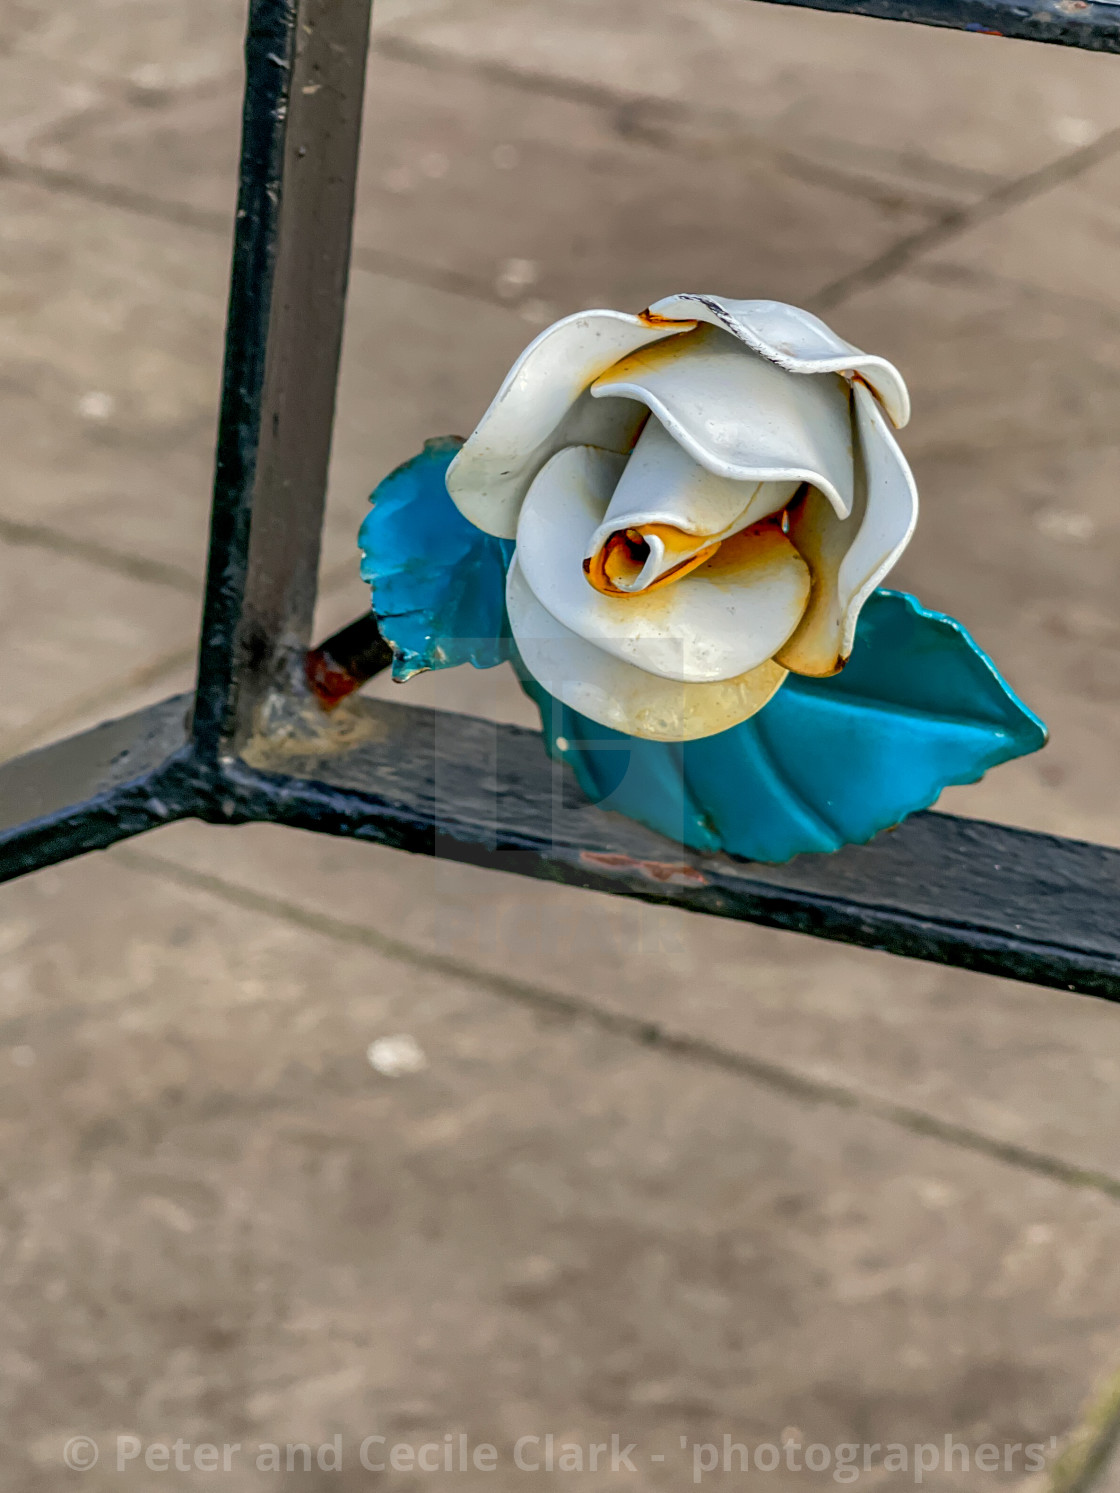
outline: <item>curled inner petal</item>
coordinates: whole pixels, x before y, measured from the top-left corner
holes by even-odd
[[[715,474],[694,460],[654,416],[649,418],[620,474],[601,523],[597,525],[585,553],[583,570],[591,586],[606,597],[635,596],[686,577],[716,554],[722,540],[756,522],[782,511],[796,493],[798,484],[784,477],[771,481],[764,476],[741,480]]]
[[[680,579],[716,554],[721,541],[688,534],[665,524],[650,523],[613,532],[594,555],[583,562],[584,571],[593,587],[604,595],[616,596],[646,593]]]
[[[547,612],[586,642],[652,675],[689,683],[718,682],[744,674],[772,657],[798,626],[809,598],[809,569],[782,528],[780,512],[723,540],[714,554],[668,584],[629,593],[604,594],[588,583],[582,561],[599,554],[610,535],[643,529],[658,520],[602,523],[628,458],[582,446],[556,454],[534,481],[519,517],[517,559],[526,584]],[[723,537],[710,531],[692,536],[693,554]],[[658,535],[638,538],[653,554]],[[632,537],[631,567],[642,557]],[[623,546],[615,545],[615,560],[620,558]],[[595,534],[603,536],[594,546],[589,542]]]

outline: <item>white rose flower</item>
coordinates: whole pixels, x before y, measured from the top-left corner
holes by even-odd
[[[687,294],[661,300],[640,316],[600,309],[568,317],[545,330],[523,353],[447,472],[447,491],[466,518],[489,534],[517,540],[506,586],[511,629],[526,668],[549,693],[587,717],[631,735],[666,742],[713,735],[750,717],[768,701],[791,671],[820,678],[838,671],[851,652],[859,610],[904,550],[916,522],[918,493],[892,432],[910,417],[906,385],[892,364],[853,348],[813,315],[783,303]]]

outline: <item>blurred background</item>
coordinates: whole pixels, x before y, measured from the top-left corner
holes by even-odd
[[[546,1477],[514,1465],[518,1437],[637,1446],[636,1465],[564,1474],[567,1489],[691,1487],[696,1444],[1020,1443],[996,1471],[928,1470],[929,1487],[1120,1485],[1103,1452],[1116,1425],[1120,1335],[1120,1014],[1091,1000],[279,829],[179,826],[5,887],[0,905],[0,1391],[11,1490],[216,1485],[223,1489],[518,1488]],[[549,320],[592,305],[634,310],[678,289],[793,300],[901,366],[916,403],[903,443],[920,483],[924,516],[893,582],[962,619],[1054,733],[1046,750],[942,799],[949,810],[1120,845],[1117,730],[1120,725],[1120,59],[732,0],[378,0],[375,15],[353,273],[325,547],[320,636],[364,610],[353,539],[372,485],[430,435],[469,432],[517,352]],[[238,145],[244,0],[6,0],[0,18],[0,754],[10,755],[190,685],[205,542]],[[533,726],[529,707],[506,670],[455,673],[372,690]],[[499,1449],[493,1472],[366,1471],[358,1452],[367,1435],[418,1445],[455,1434]],[[224,1472],[116,1466],[116,1440],[241,1446]],[[284,1445],[338,1438],[343,1466],[284,1469]],[[785,1493],[833,1480],[789,1456],[761,1482]],[[93,1437],[101,1460],[80,1475],[63,1464],[69,1437]],[[860,1481],[893,1490],[916,1479],[876,1462]],[[1030,1475],[1021,1447],[1042,1443],[1052,1469]],[[262,1442],[280,1446],[281,1471],[255,1466]],[[1102,1453],[1092,1477],[1075,1448]],[[741,1485],[717,1467],[704,1484]]]

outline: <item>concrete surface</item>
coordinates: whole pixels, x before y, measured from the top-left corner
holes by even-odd
[[[1110,1378],[1120,1364],[1120,1017],[1091,1001],[287,832],[182,827],[6,887],[0,912],[0,1130],[7,1190],[0,1208],[0,1374],[7,1489],[517,1487],[548,1477],[514,1465],[518,1437],[636,1446],[634,1465],[553,1474],[564,1486],[667,1488],[744,1482],[704,1461],[723,1440],[778,1446],[779,1469],[749,1475],[789,1491],[838,1480],[788,1448],[881,1443],[858,1480],[886,1490],[914,1486],[913,1445],[967,1444],[972,1461],[922,1471],[931,1487],[1090,1486],[1088,1473],[1116,1423]],[[376,21],[352,290],[324,558],[323,629],[362,609],[352,545],[369,486],[430,434],[469,430],[520,346],[551,317],[595,303],[636,308],[678,287],[787,298],[825,311],[840,331],[901,364],[917,407],[906,441],[923,496],[923,521],[897,579],[966,622],[1054,731],[1047,751],[944,798],[951,809],[1120,844],[1118,518],[1120,96],[1117,60],[728,0],[390,0]],[[236,160],[240,0],[11,0],[0,16],[0,564],[3,568],[0,751],[10,754],[188,683],[204,545]],[[461,1433],[497,1448],[493,1471],[366,1470],[358,1455],[366,1435],[418,1445]],[[403,696],[532,725],[513,680],[502,670],[415,680]],[[170,1445],[242,1443],[227,1471],[115,1462],[117,1436]],[[342,1467],[256,1468],[261,1443],[330,1443],[340,1436]],[[367,1061],[368,1044],[407,1032],[424,1056],[395,1077]],[[83,1434],[101,1447],[95,1468],[68,1472],[63,1448]],[[906,1470],[883,1468],[888,1442],[910,1448]],[[975,1466],[981,1442],[999,1444],[999,1469]],[[1031,1472],[1025,1446],[1042,1445],[1050,1471]]]

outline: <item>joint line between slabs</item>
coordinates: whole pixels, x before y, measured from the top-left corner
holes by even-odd
[[[54,742],[66,734],[65,727],[97,711],[112,712],[113,703],[137,690],[149,688],[193,661],[197,652],[197,644],[170,650],[85,695],[70,699],[56,710],[37,717],[26,726],[14,729],[0,741],[0,765],[51,742],[43,740],[49,736]],[[113,719],[109,713],[104,719]]]
[[[166,199],[119,184],[97,182],[79,173],[23,162],[0,152],[0,180],[11,180],[161,222],[224,237],[233,229],[234,209],[224,212]],[[489,285],[460,270],[420,264],[413,260],[372,246],[355,244],[352,251],[353,268],[476,301],[516,313],[516,305],[498,296]]]
[[[1119,126],[1101,135],[1097,140],[1035,170],[998,185],[977,203],[947,211],[924,228],[904,237],[868,263],[845,273],[805,300],[816,311],[830,311],[861,290],[883,282],[932,249],[951,241],[971,228],[1072,179],[1111,156],[1120,145]],[[148,217],[213,233],[228,233],[233,215],[170,201],[118,184],[98,183],[80,174],[29,163],[0,153],[0,177],[23,181],[48,190],[63,192]],[[403,38],[381,38],[376,48],[386,56],[428,67],[454,66],[528,87],[529,83],[588,105],[618,109],[647,101],[641,96],[616,95],[600,86],[535,74],[522,78],[517,70],[487,62],[449,57]],[[496,295],[491,287],[454,268],[417,265],[415,261],[372,246],[354,245],[353,266],[425,288],[463,296],[516,313],[516,307]],[[818,180],[827,175],[838,190],[866,194],[867,185],[860,176],[846,182],[847,173],[837,172],[834,178],[822,164],[806,159],[804,170]],[[801,162],[795,152],[781,151],[778,155],[789,167]]]
[[[927,227],[903,238],[867,264],[837,278],[810,299],[809,304],[816,311],[832,310],[860,291],[882,283],[931,250],[950,242],[978,224],[995,218],[1075,178],[1114,155],[1120,147],[1120,126],[1104,133],[1094,142],[1054,161],[996,187],[977,203],[951,211]]]
[[[192,596],[201,596],[205,575],[193,573],[185,567],[109,546],[96,540],[77,538],[46,524],[22,522],[0,516],[0,544],[43,548],[136,580],[173,589]],[[359,572],[357,558],[338,562],[324,569],[320,577],[319,596],[328,597]]]
[[[198,642],[193,638],[189,644],[170,650],[140,665],[122,677],[107,682],[95,690],[65,702],[55,710],[37,718],[0,739],[0,764],[46,744],[42,738],[65,732],[66,727],[98,710],[111,720],[114,704],[138,689],[150,688],[192,662],[197,654]],[[133,557],[96,546],[88,553],[55,532],[44,528],[45,538],[38,535],[15,541],[71,553],[84,561],[134,576]],[[333,566],[324,573],[318,595],[327,599],[337,593],[356,573],[356,563]],[[139,577],[155,584],[172,584],[177,589],[184,589],[173,582],[157,580],[152,574]],[[191,580],[189,590],[200,595],[201,582]],[[8,521],[0,519],[0,541],[8,537],[4,530]],[[139,559],[136,563],[143,566],[159,564]],[[19,526],[38,530],[44,526]]]
[[[24,522],[0,517],[0,541],[14,546],[28,546],[48,549],[120,574],[132,579],[172,588],[186,594],[197,595],[203,582],[185,568],[172,563],[155,560],[91,540],[76,538],[45,524]]]
[[[1102,1171],[1077,1166],[1061,1158],[992,1137],[971,1128],[838,1084],[808,1076],[763,1059],[725,1049],[708,1040],[670,1031],[656,1022],[609,1010],[578,997],[492,972],[456,957],[431,952],[371,929],[176,863],[150,852],[118,848],[110,852],[117,861],[140,874],[150,874],[335,940],[364,947],[402,963],[463,980],[528,1009],[587,1023],[608,1034],[659,1053],[732,1073],[804,1102],[823,1104],[883,1120],[897,1128],[965,1150],[1067,1186],[1091,1190],[1120,1203],[1120,1180]]]
[[[675,98],[616,89],[601,84],[531,69],[495,59],[465,56],[414,39],[390,34],[378,38],[373,49],[379,56],[429,72],[450,72],[470,76],[516,90],[597,110],[609,117],[621,142],[634,142],[686,157],[709,155],[710,148],[667,136],[674,126],[708,125],[723,131],[721,147],[754,152],[758,159],[766,159],[807,181],[884,205],[897,206],[901,200],[926,213],[940,205],[945,209],[955,200],[952,188],[934,181],[907,184],[879,179],[863,162],[848,166],[831,163],[779,143],[749,125],[730,110],[706,108]],[[991,174],[961,169],[956,199],[968,184],[973,188],[993,180]],[[642,110],[650,111],[648,121],[639,117]]]

